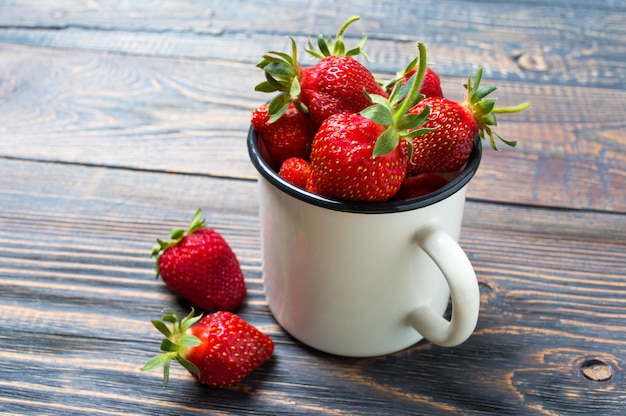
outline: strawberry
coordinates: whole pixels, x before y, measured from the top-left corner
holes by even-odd
[[[173,229],[170,234],[172,241],[168,242],[157,238],[158,244],[153,248],[152,257],[156,259],[156,272],[173,292],[200,308],[207,311],[222,310],[232,310],[240,306],[246,295],[246,288],[243,275],[238,261],[232,249],[220,234],[214,230],[204,226],[205,221],[202,217],[202,211],[200,208],[193,217],[189,227],[186,231],[182,229]]]
[[[429,173],[406,177],[397,193],[393,196],[393,200],[405,200],[418,197],[423,196],[435,191],[440,188],[449,183],[449,180],[440,174]]]
[[[369,70],[353,57],[362,53],[361,48],[367,38],[364,36],[358,46],[347,51],[343,42],[343,33],[348,26],[360,18],[352,17],[345,22],[339,30],[334,40],[330,38],[318,37],[319,52],[315,50],[309,42],[308,52],[321,60],[311,67],[302,67],[298,60],[295,41],[291,39],[292,55],[271,51],[264,55],[262,60],[257,66],[265,71],[266,80],[256,86],[255,90],[269,93],[278,92],[280,93],[270,101],[270,113],[280,117],[292,102],[299,111],[310,116],[317,127],[330,115],[341,112],[358,112],[372,104],[365,93],[385,95],[386,93]]]
[[[301,87],[300,100],[308,109],[309,114],[316,125],[320,125],[330,115],[342,112],[356,113],[371,105],[371,102],[364,91],[371,94],[385,95],[386,94],[367,68],[350,56],[328,56],[312,67],[303,69],[300,80]]]
[[[153,371],[163,366],[164,374],[164,387],[168,385],[170,364],[172,359],[177,361],[202,383],[214,387],[224,387],[237,384],[253,371],[269,360],[274,350],[274,344],[270,337],[231,312],[221,311],[205,316],[194,316],[194,311],[181,320],[174,309],[166,308],[167,314],[160,320],[153,320],[152,324],[165,336],[161,344],[162,354],[152,358],[142,367],[142,371]],[[167,323],[171,324],[170,330]]]
[[[320,127],[314,139],[311,158],[313,184],[319,193],[325,196],[344,200],[359,201],[383,201],[389,199],[397,190],[405,177],[408,160],[400,146],[396,146],[393,151],[383,156],[373,157],[374,149],[377,140],[386,128],[359,114],[349,113],[338,113],[327,118]]]
[[[264,147],[267,154],[266,162],[276,169],[287,159],[291,157],[296,157],[305,159],[309,159],[310,148],[316,129],[310,118],[296,110],[295,106],[292,103],[282,116],[277,119],[272,119],[269,113],[269,106],[267,103],[260,106],[253,111],[251,123]]]
[[[408,112],[417,114],[422,112],[425,107],[430,107],[430,114],[428,120],[423,127],[432,130],[412,140],[412,158],[408,170],[409,175],[431,172],[451,172],[460,169],[467,161],[472,148],[473,141],[477,134],[484,139],[488,136],[493,149],[498,150],[494,137],[494,134],[507,145],[515,146],[516,142],[507,140],[493,132],[490,126],[496,126],[496,114],[518,112],[527,108],[530,104],[524,103],[514,107],[502,108],[495,107],[495,99],[485,98],[497,88],[493,86],[480,87],[480,81],[483,74],[480,68],[473,82],[469,77],[466,85],[467,93],[466,100],[462,103],[439,97],[426,97]]]
[[[419,126],[428,118],[428,108],[418,115],[406,113],[421,96],[417,92],[425,71],[426,53],[423,45],[419,43],[420,57],[420,69],[405,86],[397,83],[388,99],[379,95],[368,95],[374,104],[359,113],[339,113],[330,116],[322,123],[313,141],[311,157],[311,169],[312,189],[324,196],[351,201],[385,201],[392,197],[398,190],[406,175],[408,160],[406,141],[421,133]]]
[[[310,165],[306,160],[297,157],[293,157],[286,160],[282,165],[278,173],[280,177],[297,186],[305,188],[311,172]]]
[[[437,73],[429,67],[427,67],[422,84],[419,91],[422,94],[427,97],[444,97],[442,90],[439,77]],[[404,74],[403,82],[405,82],[416,72],[415,68]]]
[[[427,67],[424,76],[419,92],[426,97],[444,97],[441,86],[439,75],[429,67]],[[386,84],[385,89],[389,92],[394,84],[399,81],[406,83],[417,70],[416,66],[418,61],[415,59],[409,63],[409,64],[403,72],[399,73],[397,78],[392,80]]]

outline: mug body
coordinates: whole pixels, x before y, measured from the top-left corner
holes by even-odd
[[[421,230],[436,229],[445,231],[454,241],[458,241],[463,214],[468,178],[456,183],[457,177],[434,197],[380,204],[349,203],[330,200],[307,192],[284,181],[272,170],[264,164],[255,146],[256,138],[252,130],[249,139],[252,160],[259,172],[259,186],[263,282],[268,305],[277,322],[296,339],[321,351],[344,356],[363,357],[387,354],[409,347],[422,339],[423,335],[412,326],[408,318],[412,311],[428,305],[439,316],[445,313],[450,297],[449,286],[439,267],[417,242]]]

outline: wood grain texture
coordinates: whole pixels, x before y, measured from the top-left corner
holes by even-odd
[[[256,174],[248,158],[245,142],[251,110],[268,98],[252,91],[261,72],[251,64],[111,55],[4,46],[0,52],[5,57],[0,64],[0,137],[0,155],[11,158],[41,160],[226,177],[254,179]],[[486,151],[471,197],[485,200],[626,212],[626,176],[624,172],[626,148],[626,125],[620,110],[626,107],[626,91],[564,86],[531,86],[502,80],[499,84],[500,106],[514,105],[523,99],[531,102],[531,108],[523,113],[501,117],[499,132],[506,137],[518,140],[518,147],[497,152]],[[442,85],[450,98],[463,99],[462,79],[445,77]],[[206,74],[229,74],[215,77]]]
[[[292,1],[124,0],[57,1],[7,0],[0,2],[0,315],[0,415],[327,415],[617,415],[626,413],[626,121],[626,3],[618,1],[567,0],[518,2],[450,0],[427,2],[296,0]],[[497,83],[500,106],[531,101],[530,110],[500,119],[499,132],[519,145],[498,153],[486,149],[478,173],[470,184],[460,243],[470,258],[480,282],[481,306],[478,328],[465,344],[447,349],[424,342],[387,357],[352,359],[330,356],[301,345],[278,326],[267,308],[262,288],[256,174],[248,159],[245,141],[251,110],[269,97],[253,91],[262,74],[254,65],[267,49],[287,50],[287,35],[301,42],[320,33],[332,34],[349,15],[362,17],[347,33],[349,43],[368,32],[369,67],[382,77],[389,77],[414,57],[416,40],[425,42],[448,97],[461,100],[466,74],[484,66],[486,82]],[[277,349],[271,360],[235,387],[216,391],[197,384],[185,370],[174,369],[168,389],[162,389],[159,373],[141,373],[140,366],[158,351],[160,335],[149,324],[167,306],[186,312],[188,306],[157,281],[149,254],[157,238],[186,223],[198,207],[203,208],[208,224],[220,232],[234,249],[244,273],[249,295],[238,314],[273,337]]]
[[[577,412],[610,415],[626,407],[626,398],[617,392],[624,383],[623,363],[626,356],[626,326],[622,318],[626,305],[626,260],[622,238],[623,218],[613,214],[518,207],[468,201],[461,242],[475,266],[481,286],[481,315],[476,333],[463,346],[447,349],[423,343],[391,356],[368,359],[346,359],[323,354],[300,345],[280,329],[268,312],[261,289],[256,183],[247,181],[6,160],[0,162],[0,306],[2,312],[0,362],[3,371],[1,408],[7,412],[53,414],[283,414],[377,414],[381,408],[394,414],[521,414],[564,414]],[[150,327],[149,320],[159,316],[162,307],[186,308],[154,277],[149,252],[156,237],[164,236],[171,227],[184,225],[197,206],[205,208],[208,223],[224,235],[240,259],[249,291],[247,303],[239,313],[271,335],[277,344],[275,357],[236,389],[215,391],[198,386],[184,370],[175,370],[167,391],[160,388],[158,374],[144,374],[137,368],[158,349],[158,334]],[[607,365],[612,377],[602,383],[584,377],[582,366],[592,359]],[[19,185],[29,181],[27,191]],[[176,192],[177,198],[163,198]]]
[[[344,20],[353,15],[361,15],[362,21],[346,34],[353,39],[366,32],[370,38],[368,49],[376,71],[395,72],[415,56],[415,42],[421,40],[429,47],[439,70],[443,75],[463,77],[483,65],[489,77],[547,83],[625,88],[626,66],[620,57],[626,52],[623,40],[626,33],[626,6],[621,2],[606,1],[508,2],[480,1],[396,2],[388,0],[373,3],[365,0],[340,2],[300,0],[287,2],[238,0],[217,4],[212,1],[162,1],[157,4],[145,0],[125,1],[58,2],[35,6],[29,1],[11,0],[0,6],[1,42],[61,48],[99,50],[137,54],[149,54],[231,60],[255,63],[266,49],[285,48],[287,35],[305,38],[334,34]]]

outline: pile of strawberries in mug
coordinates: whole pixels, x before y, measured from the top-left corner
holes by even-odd
[[[376,201],[401,200],[425,195],[445,185],[467,163],[476,135],[489,140],[492,148],[497,149],[496,138],[508,145],[515,146],[515,142],[504,139],[492,130],[496,123],[496,114],[519,112],[528,107],[528,103],[506,108],[495,107],[495,98],[488,97],[497,87],[480,87],[482,68],[467,79],[465,102],[458,102],[444,98],[438,74],[427,65],[426,49],[422,43],[417,43],[418,55],[396,78],[386,81],[377,80],[368,68],[354,58],[363,54],[362,48],[367,36],[354,48],[347,50],[342,38],[346,28],[359,18],[355,16],[347,20],[339,30],[335,38],[319,36],[316,47],[310,42],[305,50],[320,60],[314,65],[305,67],[300,64],[295,41],[291,38],[291,54],[274,51],[267,52],[258,66],[264,71],[265,80],[256,86],[256,90],[274,94],[273,98],[253,111],[251,123],[259,139],[259,147],[265,161],[285,180],[310,192],[334,199],[350,201]]]

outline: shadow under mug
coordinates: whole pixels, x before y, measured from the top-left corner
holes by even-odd
[[[296,339],[316,349],[341,356],[362,357],[383,355],[402,350],[425,338],[435,344],[443,346],[459,345],[469,338],[477,324],[480,302],[478,283],[471,263],[458,243],[463,215],[467,185],[479,166],[482,150],[480,138],[475,139],[469,161],[460,174],[445,186],[428,195],[408,200],[379,203],[346,202],[331,199],[308,192],[285,181],[264,161],[255,130],[250,128],[247,141],[249,156],[258,173],[262,260],[264,290],[270,310],[279,324]],[[452,305],[451,319],[447,320],[444,316],[450,300]]]

